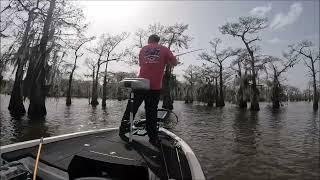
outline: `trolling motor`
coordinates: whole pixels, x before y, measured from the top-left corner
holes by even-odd
[[[129,99],[130,105],[130,127],[129,138],[129,142],[132,142],[132,138],[134,129],[136,129],[133,122],[134,122],[134,106],[133,108],[134,100],[134,91],[137,90],[149,90],[150,88],[150,82],[148,79],[142,78],[124,78],[123,80],[119,82],[119,86],[122,87],[124,87],[130,89],[130,95]]]

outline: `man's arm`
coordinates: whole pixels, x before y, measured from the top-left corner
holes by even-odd
[[[176,66],[178,63],[176,58],[170,50],[168,48],[168,64],[172,66]]]
[[[139,52],[138,61],[140,67],[141,67],[141,63],[142,55],[142,48]]]

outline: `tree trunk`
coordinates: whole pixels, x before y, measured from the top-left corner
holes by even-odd
[[[259,103],[259,90],[257,89],[256,78],[255,65],[255,61],[254,57],[253,52],[250,48],[248,43],[245,40],[244,36],[242,36],[242,41],[243,41],[250,56],[251,60],[251,64],[252,80],[252,85],[251,89],[252,91],[252,96],[251,101],[250,110],[254,111],[258,111],[260,110]]]
[[[191,93],[190,97],[191,95],[190,99],[191,97],[191,102],[189,103],[193,103],[194,99],[194,95],[193,91],[194,93],[193,83],[191,83],[191,90],[189,91],[191,91],[190,95]]]
[[[69,77],[68,85],[67,94],[66,101],[66,105],[69,106],[72,104],[71,99],[71,93],[72,85],[73,75],[76,68],[76,65],[78,56],[76,55],[74,62],[74,64]]]
[[[243,84],[245,83],[243,78],[242,77],[240,72],[240,85],[238,93],[238,100],[239,108],[244,109],[248,108],[247,107],[247,102],[244,96],[245,85]]]
[[[103,86],[103,90],[102,103],[102,107],[105,108],[106,106],[107,92],[107,72],[108,62],[106,62],[105,73],[104,72]]]
[[[162,108],[172,110],[173,108],[173,97],[172,97],[170,84],[172,79],[172,75],[170,66],[167,65],[165,71],[165,73],[163,81],[163,103]]]
[[[243,85],[240,85],[240,87],[238,92],[238,96],[239,100],[238,98],[239,108],[244,109],[248,108],[247,107],[247,103],[245,99],[244,98],[244,94]]]
[[[272,98],[271,96],[272,101],[272,105],[273,109],[279,109],[280,107],[280,91],[279,82],[276,74],[275,73],[273,83],[272,94]]]
[[[240,83],[239,81],[238,99],[238,102],[239,108],[244,109],[248,108],[247,107],[247,103],[244,99],[244,81],[242,76],[241,67],[241,62],[238,62],[239,74]]]
[[[100,56],[97,64],[97,68],[94,83],[93,81],[92,94],[91,105],[92,107],[96,107],[99,104],[98,99],[98,88],[99,74],[100,64],[100,60],[101,56]]]
[[[209,107],[213,107],[216,96],[216,90],[214,85],[209,82],[209,84],[205,87],[205,91],[204,102],[207,102],[207,106]]]
[[[3,77],[1,73],[0,76],[0,92],[1,94],[2,87],[2,83]]]
[[[95,80],[95,68],[93,65],[92,76],[92,80],[91,93],[89,92],[91,95],[92,96],[88,95],[89,99],[88,97],[89,104],[91,104],[91,101],[93,92],[92,91],[94,86]]]
[[[91,95],[90,91],[90,87],[87,87],[87,94],[88,100],[88,104],[90,104],[90,93]]]
[[[70,74],[68,84],[67,94],[66,101],[66,105],[69,106],[72,104],[71,100],[71,96],[72,82],[74,70],[76,68],[73,68]]]
[[[188,104],[189,102],[189,92],[187,91],[189,91],[187,87],[185,99],[185,104]]]
[[[193,103],[193,97],[192,90],[193,90],[192,86],[188,88],[186,88],[187,93],[186,91],[185,104]]]
[[[17,62],[18,66],[16,72],[14,84],[11,94],[9,105],[8,109],[9,109],[11,115],[16,116],[22,116],[24,115],[26,111],[23,104],[23,89],[22,85],[23,79],[24,70],[23,69],[25,65],[27,56],[27,49],[28,39],[29,33],[31,29],[31,24],[33,20],[33,11],[28,12],[28,19],[26,25],[25,32],[24,30],[23,40],[17,54]]]
[[[23,70],[23,65],[21,65],[19,64],[17,69],[16,72],[15,79],[13,87],[11,94],[9,105],[8,109],[9,109],[11,115],[17,117],[23,116],[26,112],[26,111],[23,104],[23,93],[22,88]]]
[[[219,72],[219,77],[220,75],[219,80],[220,80],[219,85],[220,93],[217,99],[216,106],[217,107],[221,107],[225,106],[224,98],[223,85],[223,76],[222,78],[223,73],[223,69],[222,65],[220,65]]]
[[[32,81],[33,73],[36,63],[36,59],[38,55],[38,46],[34,46],[36,47],[31,47],[31,54],[29,60],[26,76],[23,81],[23,96],[26,97],[30,98],[30,94]]]
[[[259,91],[257,87],[256,80],[256,74],[254,68],[254,62],[252,62],[252,68],[253,66],[252,73],[252,87],[251,87],[253,91],[252,94],[251,103],[250,110],[254,111],[258,111],[260,110],[259,103]]]
[[[28,110],[28,116],[31,118],[41,118],[45,116],[47,114],[45,104],[45,98],[46,94],[45,89],[45,79],[46,71],[45,67],[47,58],[47,49],[46,47],[49,40],[49,33],[50,27],[52,23],[53,18],[53,14],[55,7],[55,0],[51,0],[48,12],[47,17],[45,20],[42,34],[43,34],[40,42],[39,51],[39,57],[33,73],[31,89],[30,93],[30,104]]]
[[[98,83],[95,81],[93,85],[92,92],[91,104],[93,108],[94,107],[97,106],[99,103],[97,99],[98,99],[98,94],[97,89]]]
[[[216,107],[218,107],[219,97],[219,92],[218,83],[218,79],[216,78],[214,78],[215,84],[214,88],[215,94],[214,92],[215,96],[214,94],[216,105]]]
[[[314,65],[315,64],[311,61],[312,72],[313,82],[313,108],[316,112],[318,109],[318,99],[319,101],[317,90],[316,75],[316,71]]]
[[[310,85],[309,83],[308,90],[308,102],[311,102],[311,98],[312,100],[311,95]]]

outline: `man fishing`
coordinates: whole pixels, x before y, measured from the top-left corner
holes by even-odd
[[[156,146],[159,144],[157,124],[157,111],[158,105],[160,98],[160,91],[162,87],[162,83],[164,72],[165,66],[168,65],[173,67],[177,65],[177,59],[169,49],[159,44],[160,37],[154,34],[148,37],[148,45],[144,46],[140,51],[139,56],[139,65],[140,67],[139,78],[144,78],[150,80],[150,90],[136,90],[133,101],[133,112],[134,117],[139,107],[144,100],[145,105],[146,117],[146,128],[150,143]],[[121,122],[120,128],[119,135],[123,140],[127,140],[125,133],[129,131],[130,104],[129,100],[126,109]]]

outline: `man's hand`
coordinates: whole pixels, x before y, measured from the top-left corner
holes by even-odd
[[[179,58],[176,56],[175,55],[176,60],[176,64],[173,66],[182,65],[183,64],[180,60],[179,62]]]
[[[182,63],[178,60],[180,59],[176,57],[177,63],[176,65],[181,65]]]

